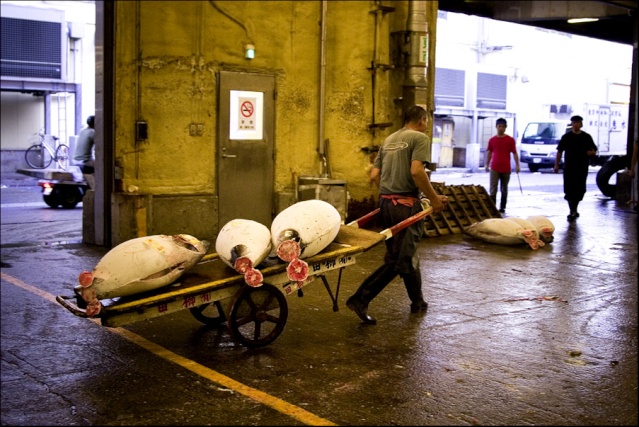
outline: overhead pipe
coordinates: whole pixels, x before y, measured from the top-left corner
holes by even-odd
[[[318,138],[318,152],[320,159],[320,177],[329,177],[325,142],[324,139],[324,130],[325,98],[326,62],[326,26],[327,0],[322,0],[321,5],[321,21],[320,56],[320,74],[319,97],[319,115]]]
[[[409,1],[409,6],[407,22],[407,38],[405,41],[408,46],[408,58],[403,85],[403,112],[412,105],[420,105],[426,108],[428,103],[427,80],[427,72],[429,41],[428,32],[428,23],[426,19],[427,9],[427,1]]]

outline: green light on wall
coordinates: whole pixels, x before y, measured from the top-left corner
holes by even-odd
[[[245,45],[245,58],[248,59],[254,59],[255,57],[255,46],[252,44],[249,44]]]

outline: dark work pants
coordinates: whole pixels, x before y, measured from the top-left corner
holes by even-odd
[[[387,251],[384,260],[384,264],[369,276],[359,287],[355,295],[369,303],[399,274],[403,279],[409,297],[414,304],[423,301],[421,274],[419,268],[419,259],[417,255],[417,249],[423,233],[424,222],[421,220],[416,223],[404,229],[385,241]],[[380,199],[381,227],[388,228],[397,224],[422,210],[421,204],[417,202],[411,207],[400,204],[394,204],[392,200]]]
[[[501,193],[500,209],[504,209],[506,208],[508,193],[508,186],[511,174],[511,172],[505,173],[500,173],[490,169],[490,177],[489,192],[490,196],[497,207],[497,192],[498,186]]]

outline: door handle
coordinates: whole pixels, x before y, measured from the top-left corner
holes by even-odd
[[[223,153],[222,156],[224,158],[235,158],[238,156],[234,155],[230,155],[225,153],[226,149],[227,148],[222,148]]]

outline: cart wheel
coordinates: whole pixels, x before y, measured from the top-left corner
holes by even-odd
[[[221,303],[218,300],[213,303],[209,303],[198,306],[190,309],[191,314],[199,321],[210,327],[219,328],[226,320],[226,318],[223,311]]]
[[[232,336],[239,342],[248,347],[256,347],[268,345],[272,342],[281,334],[287,321],[288,309],[285,295],[272,285],[266,284],[257,288],[245,286],[239,291],[231,307],[228,321]]]

